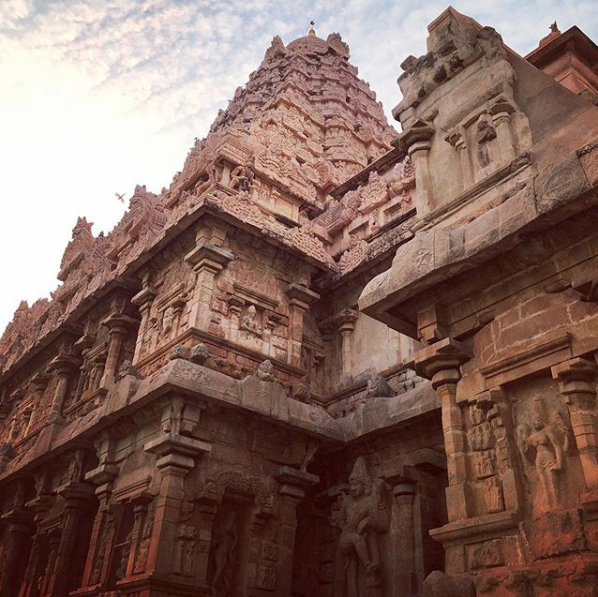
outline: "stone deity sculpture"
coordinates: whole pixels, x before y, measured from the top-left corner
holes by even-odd
[[[228,597],[231,592],[236,563],[238,542],[237,519],[235,511],[229,511],[221,525],[214,531],[212,548],[214,569],[210,586],[212,597]]]
[[[363,597],[380,594],[382,578],[378,541],[379,535],[387,530],[389,522],[389,511],[380,487],[375,486],[368,473],[366,463],[363,457],[359,457],[356,461],[349,479],[349,494],[343,501],[337,523],[341,530],[337,552],[337,563],[338,567],[335,588],[335,597]]]
[[[488,148],[488,143],[496,138],[496,132],[492,125],[485,118],[478,121],[475,137],[477,145],[477,155],[479,164],[482,169],[489,165],[491,160]]]
[[[518,440],[520,451],[528,460],[532,461],[537,475],[540,487],[536,492],[536,506],[544,512],[558,507],[560,500],[560,493],[559,489],[560,477],[565,463],[564,456],[568,449],[568,438],[565,424],[558,412],[554,413],[550,420],[546,413],[544,403],[539,397],[532,401],[530,416],[531,430],[526,423],[518,427]]]
[[[262,338],[262,327],[258,318],[256,309],[254,305],[250,305],[247,310],[247,311],[241,320],[240,329],[244,330],[258,337]]]

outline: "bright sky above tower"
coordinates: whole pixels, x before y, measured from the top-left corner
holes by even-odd
[[[306,1],[243,0],[0,0],[0,150],[2,290],[0,297],[0,335],[22,298],[31,303],[55,289],[60,260],[78,215],[95,223],[93,232],[108,231],[118,222],[137,182],[158,193],[181,167],[195,137],[204,137],[219,108],[225,107],[235,90],[259,64],[273,36],[279,34],[285,43],[305,34],[313,18],[317,34],[325,39],[330,32],[339,32],[351,48],[351,60],[384,104],[387,114],[401,100],[396,80],[401,72],[399,65],[406,56],[425,53],[426,25],[445,9],[449,0],[328,0],[318,6]],[[561,32],[576,24],[591,38],[598,41],[598,11],[594,0],[454,0],[454,8],[499,31],[506,43],[523,55],[532,50],[556,18]],[[124,194],[125,204],[120,203],[114,193]]]

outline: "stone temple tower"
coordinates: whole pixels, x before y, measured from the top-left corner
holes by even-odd
[[[259,67],[218,116],[205,139],[197,140],[168,189],[155,194],[137,185],[126,214],[110,233],[94,236],[91,222],[79,217],[64,253],[53,298],[20,305],[0,344],[0,597],[378,597],[447,595],[591,597],[598,578],[598,412],[596,405],[598,214],[598,113],[590,85],[579,96],[510,50],[496,32],[449,8],[430,25],[427,55],[405,59],[399,82],[404,100],[393,110],[403,132],[392,129],[373,93],[349,61],[349,48],[337,33],[321,39],[313,32],[286,45],[276,36]],[[560,32],[554,31],[535,63],[562,64]],[[584,35],[576,69],[590,82],[592,43]]]

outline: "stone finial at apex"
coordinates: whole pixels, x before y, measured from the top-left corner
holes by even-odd
[[[310,21],[310,28],[308,32],[308,36],[315,37],[316,35],[315,28],[314,30],[315,22],[313,21],[314,20]]]
[[[539,47],[543,46],[561,35],[561,32],[558,27],[556,19],[550,26],[549,24],[550,33],[541,39],[539,43]]]

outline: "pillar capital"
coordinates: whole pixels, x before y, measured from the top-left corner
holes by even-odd
[[[222,247],[218,246],[202,241],[185,256],[185,260],[192,265],[196,271],[208,270],[215,274],[222,270],[224,266],[234,259],[234,254],[230,251]]]
[[[554,366],[551,370],[553,378],[559,381],[560,392],[565,396],[579,392],[595,394],[595,388],[593,383],[598,375],[598,368],[594,362],[581,358],[574,358]]]
[[[471,350],[464,344],[450,338],[446,338],[424,348],[416,354],[413,359],[413,365],[416,373],[420,376],[431,380],[434,388],[447,384],[456,384],[460,378],[460,367],[473,357]]]

